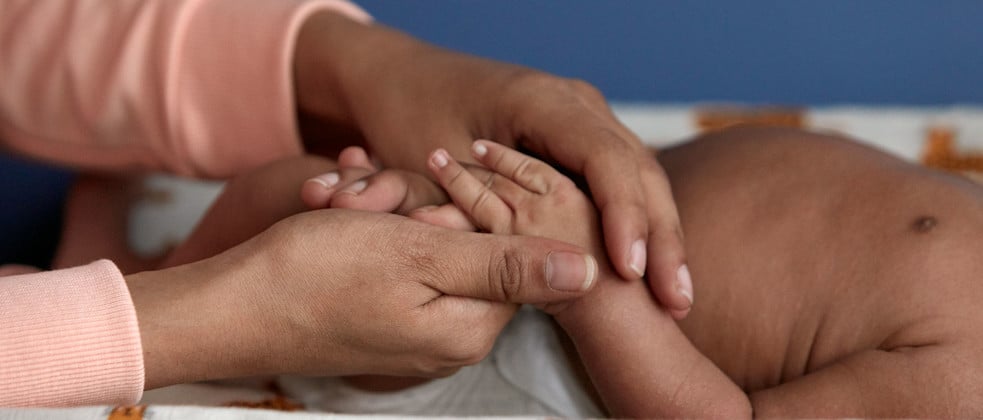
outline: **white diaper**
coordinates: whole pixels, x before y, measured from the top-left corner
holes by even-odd
[[[307,409],[351,414],[394,414],[440,416],[479,416],[546,415],[568,417],[600,417],[604,415],[580,386],[571,370],[554,327],[547,316],[530,307],[524,307],[501,334],[490,356],[476,365],[464,368],[450,377],[434,380],[422,385],[395,392],[369,392],[357,389],[336,378],[282,377],[279,384],[285,393],[305,405]]]

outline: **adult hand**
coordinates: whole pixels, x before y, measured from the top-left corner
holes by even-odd
[[[254,238],[212,258],[170,269],[127,276],[142,334],[148,388],[200,380],[283,373],[322,375],[370,374],[439,376],[449,374],[463,365],[476,363],[490,351],[497,335],[515,312],[515,303],[541,304],[577,298],[593,285],[597,264],[584,250],[568,244],[540,238],[472,233],[437,227],[392,214],[333,209],[308,212],[286,218]]]
[[[385,166],[424,172],[428,152],[441,146],[458,158],[467,158],[472,140],[486,138],[512,146],[522,146],[585,177],[601,214],[606,247],[612,263],[624,279],[636,279],[647,273],[652,288],[661,303],[681,315],[692,305],[692,287],[686,266],[680,224],[666,175],[635,135],[614,117],[601,93],[587,83],[556,77],[525,68],[445,51],[378,25],[363,25],[329,12],[312,17],[304,26],[298,38],[294,64],[298,105],[303,113],[321,121],[346,127],[348,132],[360,132],[364,142]]]

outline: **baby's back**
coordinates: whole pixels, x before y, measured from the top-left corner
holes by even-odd
[[[698,348],[747,391],[763,389],[803,376],[850,354],[869,349],[894,350],[933,344],[981,340],[975,324],[983,320],[983,258],[983,189],[965,180],[918,167],[846,140],[786,129],[744,128],[713,134],[659,154],[659,159],[670,176],[686,236],[687,251],[696,289],[696,306],[680,326]]]

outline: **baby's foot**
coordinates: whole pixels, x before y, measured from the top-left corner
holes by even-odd
[[[342,151],[338,160],[339,169],[309,179],[302,188],[301,195],[306,205],[312,208],[340,208],[360,210],[390,212],[405,215],[421,207],[444,204],[448,201],[443,189],[422,175],[406,171],[389,169],[381,170],[370,161],[364,149],[357,147],[349,147]]]
[[[123,273],[132,273],[155,268],[165,256],[144,257],[132,251],[129,245],[127,231],[127,222],[132,204],[143,191],[141,178],[122,178],[85,175],[80,176],[71,190],[65,204],[63,228],[60,242],[51,266],[56,269],[82,265],[101,258],[111,259]]]
[[[364,149],[360,147],[348,147],[339,154],[337,170],[325,173],[311,178],[305,181],[301,188],[301,198],[305,205],[312,209],[329,208],[332,197],[341,191],[349,191],[356,193],[364,189],[364,183],[358,184],[363,178],[379,171],[378,167],[371,162]]]

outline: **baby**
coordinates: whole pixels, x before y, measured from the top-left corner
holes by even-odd
[[[348,149],[339,159],[338,179],[322,180],[336,188],[329,198],[315,185],[304,185],[306,205],[395,210],[420,220],[461,228],[476,227],[495,234],[519,234],[552,237],[592,249],[599,262],[596,288],[586,297],[563,305],[541,306],[574,343],[571,353],[589,373],[589,383],[610,415],[630,417],[831,417],[980,417],[983,413],[983,334],[974,324],[983,321],[983,258],[983,189],[972,182],[909,164],[846,140],[791,129],[738,128],[707,135],[657,155],[670,178],[686,236],[686,248],[698,300],[686,318],[679,322],[658,306],[643,283],[620,280],[606,261],[596,211],[588,197],[570,180],[542,162],[488,141],[475,142],[472,153],[481,166],[463,166],[439,149],[431,157],[430,167],[442,190],[418,175],[388,171],[376,172],[361,149]],[[303,210],[295,188],[306,177],[335,167],[313,157],[298,161],[281,163],[230,184],[189,240],[170,256],[171,263],[206,257],[238,243],[289,213]],[[353,381],[380,391],[415,386],[419,381],[361,378]],[[417,204],[445,202],[448,196],[457,205],[413,211]],[[409,388],[444,393],[430,384]],[[234,214],[250,228],[239,230]],[[369,185],[350,181],[367,176]],[[484,375],[489,370],[472,370],[472,376]]]
[[[669,176],[686,234],[686,247],[699,301],[685,320],[677,322],[655,304],[642,283],[620,281],[602,258],[597,287],[585,298],[562,306],[543,307],[569,336],[606,408],[615,416],[674,417],[841,417],[978,417],[983,415],[983,333],[977,326],[983,319],[983,189],[966,180],[918,167],[845,140],[790,129],[746,128],[714,133],[658,155]],[[559,239],[594,249],[598,257],[604,256],[595,208],[575,184],[544,163],[491,142],[475,142],[473,156],[489,170],[466,170],[440,149],[431,156],[431,170],[456,204],[479,227],[494,233],[535,235]]]

